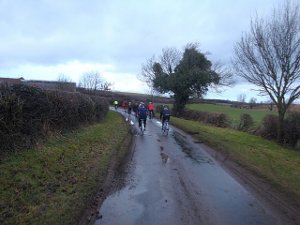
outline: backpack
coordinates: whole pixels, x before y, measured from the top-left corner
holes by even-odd
[[[141,118],[146,118],[147,116],[147,109],[145,107],[141,107],[138,109],[139,115]]]
[[[169,109],[164,109],[163,112],[163,116],[170,116],[170,112]]]

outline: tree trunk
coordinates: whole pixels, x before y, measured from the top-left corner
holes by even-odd
[[[281,143],[282,144],[284,140],[283,141],[284,131],[284,117],[285,113],[283,109],[278,109],[278,120],[277,135],[277,139],[278,143]]]
[[[183,114],[185,106],[188,100],[188,97],[182,97],[174,96],[175,100],[173,108],[174,114],[176,116],[181,116]]]

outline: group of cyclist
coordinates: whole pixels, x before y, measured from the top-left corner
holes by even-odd
[[[132,114],[132,110],[134,112],[135,116],[138,120],[139,124],[139,127],[141,127],[143,121],[144,126],[144,130],[146,130],[147,119],[148,115],[151,120],[154,116],[154,111],[155,107],[153,103],[151,102],[146,106],[143,102],[131,104],[133,103],[129,102],[126,104],[128,116]],[[160,113],[160,118],[162,122],[162,127],[163,129],[164,122],[170,120],[170,116],[171,114],[168,106],[166,105],[162,105]],[[116,110],[118,106],[118,101],[114,101],[113,103],[115,107]],[[126,111],[126,109],[123,103],[122,105]]]

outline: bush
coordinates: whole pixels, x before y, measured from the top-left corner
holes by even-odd
[[[27,148],[31,146],[39,139],[45,135],[45,126],[50,109],[48,100],[45,93],[40,89],[22,85],[15,85],[11,86],[2,86],[1,89],[0,112],[1,123],[0,127],[1,139],[1,149],[5,148],[6,149]]]
[[[297,142],[300,138],[300,113],[298,112],[292,112],[291,114],[290,112],[285,120],[284,127],[284,141],[285,143],[294,147],[296,146]]]
[[[97,96],[91,96],[91,98],[95,104],[95,116],[97,121],[101,121],[105,116],[107,113],[109,109],[109,103],[105,98]]]
[[[74,99],[74,94],[70,93],[63,92],[57,91],[47,91],[47,95],[50,102],[51,108],[49,119],[49,129],[58,131],[62,131],[75,128],[79,125],[79,116],[78,112],[79,104],[79,100],[75,98]]]
[[[207,113],[207,117],[205,121],[207,123],[213,124],[214,126],[221,127],[227,127],[229,123],[228,120],[229,122],[227,115],[223,113]]]
[[[99,121],[104,118],[108,110],[108,103],[103,98],[96,96],[89,96],[84,94],[78,93],[72,93],[57,91],[48,91],[48,97],[51,103],[51,116],[50,118],[51,126],[55,127],[56,130],[64,130],[73,129],[77,127],[83,123],[89,123]]]
[[[191,120],[199,121],[211,124],[218,127],[227,127],[229,124],[229,120],[226,114],[222,113],[214,113],[201,111],[191,110],[186,110],[183,114],[183,118]]]
[[[274,139],[274,141],[277,137],[278,118],[278,116],[272,115],[267,115],[263,118],[262,123],[260,129],[260,135],[264,137],[265,138],[270,139]]]
[[[108,111],[108,103],[99,97],[92,97],[79,93],[73,93],[57,91],[46,91],[39,88],[32,87],[25,85],[13,85],[11,86],[0,86],[0,153],[6,151],[14,151],[18,149],[28,148],[33,146],[40,140],[47,136],[49,131],[59,132],[76,128],[81,124],[85,123],[89,123],[101,120],[105,116]]]
[[[0,149],[2,150],[3,148],[14,149],[16,144],[17,145],[23,142],[19,136],[21,132],[16,132],[22,130],[22,109],[23,103],[18,96],[6,87],[2,87],[0,99]]]
[[[238,130],[245,131],[249,131],[250,128],[253,127],[254,124],[253,119],[254,118],[250,117],[252,116],[246,113],[242,113],[244,114],[241,114],[240,118],[240,122],[238,128]]]
[[[79,93],[74,93],[74,94],[73,98],[77,99],[79,104],[78,105],[78,114],[79,122],[82,123],[94,122],[95,120],[96,111],[95,108],[95,104],[93,100],[88,95],[84,95]]]
[[[284,121],[284,129],[283,133],[284,143],[285,144],[289,145],[295,148],[297,143],[300,138],[300,113],[298,112],[292,112],[290,113],[289,113]],[[260,130],[260,135],[264,137],[265,138],[275,140],[277,139],[278,117],[279,116],[272,115],[268,115],[264,117]]]

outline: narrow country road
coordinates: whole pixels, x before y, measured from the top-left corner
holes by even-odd
[[[160,121],[155,120],[147,120],[147,128],[143,136],[136,134],[130,169],[126,177],[126,185],[106,199],[99,210],[101,215],[94,225],[178,225],[186,224],[193,225],[204,224],[223,225],[288,224],[279,217],[276,211],[265,203],[260,202],[257,197],[237,181],[213,158],[206,151],[203,145],[195,141],[188,135],[172,127],[168,136],[162,136]],[[136,121],[133,126],[138,126]]]

